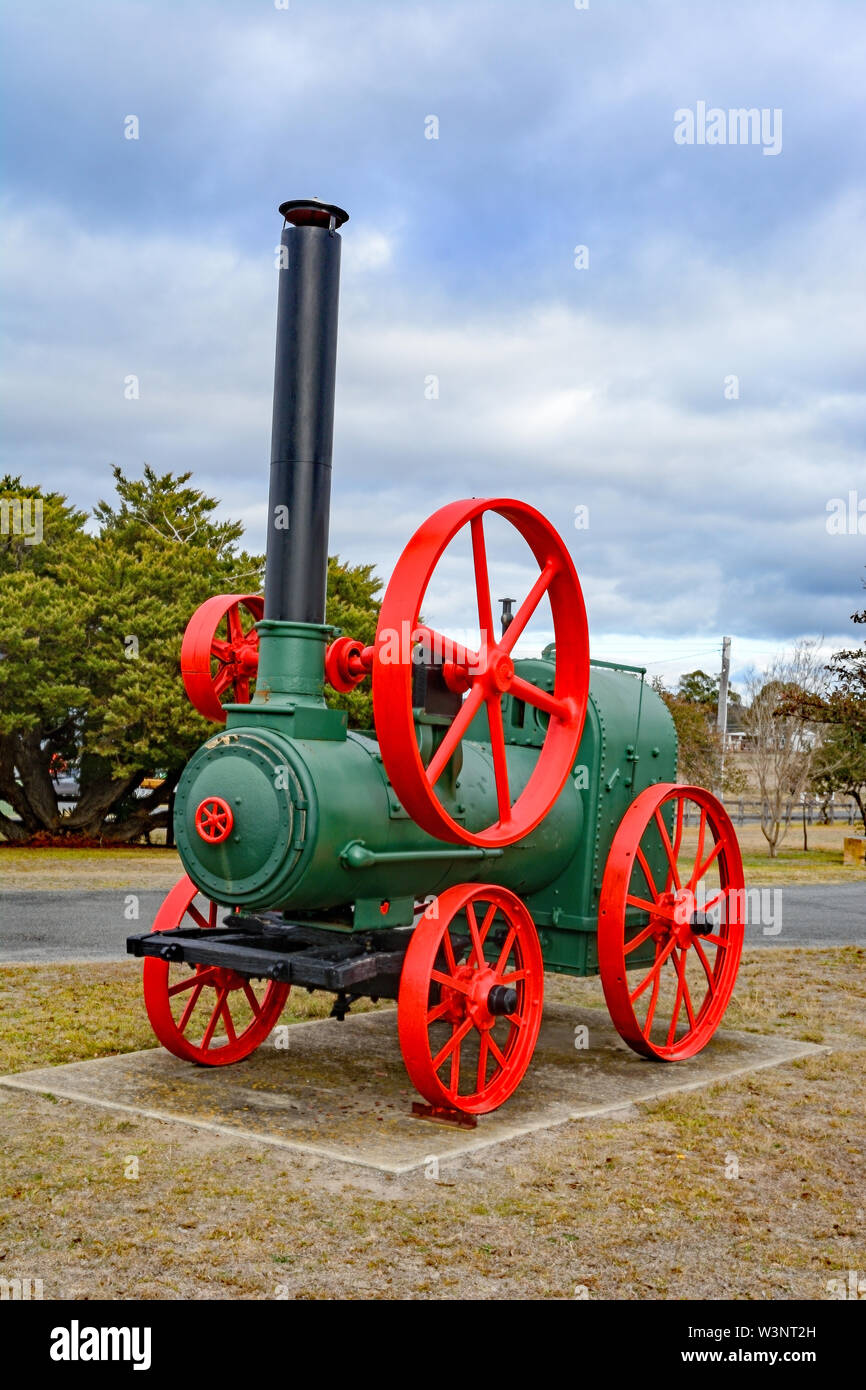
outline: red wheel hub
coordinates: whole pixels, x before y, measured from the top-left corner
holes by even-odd
[[[209,844],[217,844],[227,839],[232,830],[234,822],[231,807],[225,800],[219,797],[209,797],[202,801],[195,812],[195,827],[200,837]]]
[[[743,942],[743,868],[735,830],[722,805],[707,791],[698,787],[657,784],[641,792],[628,809],[614,837],[605,870],[599,905],[598,967],[612,1020],[625,1041],[636,1051],[657,1060],[680,1060],[694,1055],[704,1047],[718,1027],[733,991]],[[695,812],[695,837],[686,825],[686,810]]]
[[[586,616],[579,580],[566,545],[541,514],[524,503],[507,499],[457,501],[437,511],[416,531],[397,564],[382,603],[372,661],[375,723],[384,765],[397,796],[416,823],[439,839],[485,846],[507,846],[528,833],[542,820],[561,790],[574,762],[584,723],[589,687],[589,661]],[[480,641],[478,652],[462,646],[418,621],[423,600],[441,557],[459,531],[470,528]],[[469,830],[449,810],[437,785],[476,716],[486,708],[499,817],[478,831]],[[540,571],[503,636],[495,637],[483,521],[485,513],[495,513],[507,520],[528,544]],[[426,765],[422,761],[415,729],[412,698],[414,651],[420,645],[442,656],[444,681],[451,690],[467,696]],[[512,802],[501,700],[507,692],[548,715],[547,731],[532,777]],[[545,595],[550,601],[557,653],[554,691],[543,690],[514,673],[513,649]]]
[[[264,600],[258,595],[218,595],[206,601],[194,613],[185,631],[181,649],[181,671],[187,693],[195,708],[206,718],[219,722],[225,722],[223,703],[248,703],[251,697],[250,683],[258,669],[258,633],[253,625],[263,618]]]

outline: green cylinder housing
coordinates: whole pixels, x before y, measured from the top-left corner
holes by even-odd
[[[334,909],[361,899],[385,901],[422,898],[455,883],[488,877],[524,896],[539,889],[565,867],[582,835],[583,809],[577,789],[570,782],[545,820],[525,839],[501,851],[466,850],[435,839],[417,827],[402,808],[388,780],[375,740],[351,731],[343,741],[294,739],[273,728],[254,725],[233,727],[211,738],[190,761],[177,788],[174,833],[186,870],[203,891],[218,902],[254,908]],[[462,768],[450,798],[449,811],[472,829],[487,825],[497,817],[492,757],[484,745],[466,742]],[[233,819],[232,831],[222,843],[206,843],[196,829],[196,811],[202,802],[217,796],[229,804]],[[532,748],[509,749],[509,778],[518,790],[529,780],[537,754]],[[393,913],[379,913],[392,925]]]
[[[518,843],[496,850],[438,841],[411,820],[391,785],[374,736],[347,730],[345,713],[325,707],[322,683],[323,653],[330,630],[322,625],[262,622],[259,680],[252,704],[229,707],[227,727],[208,739],[186,766],[175,795],[176,844],[187,872],[202,892],[218,903],[251,911],[272,909],[342,931],[411,924],[419,901],[462,882],[492,882],[507,887],[525,899],[538,928],[547,966],[578,975],[594,972],[598,898],[610,844],[626,808],[645,786],[676,780],[677,744],[670,712],[637,669],[593,662],[585,725],[577,757],[562,791],[540,824]],[[438,790],[449,813],[471,830],[486,827],[498,818],[490,734],[483,714],[475,719]],[[547,715],[507,693],[502,701],[509,783],[514,798],[529,781],[545,736]],[[211,842],[199,830],[199,808],[217,797],[230,809],[230,827],[221,840]],[[539,688],[553,690],[556,652],[551,646],[541,658],[515,662],[516,671]],[[432,733],[419,710],[419,738],[422,749]]]

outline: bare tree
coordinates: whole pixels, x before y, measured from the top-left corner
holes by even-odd
[[[827,684],[826,670],[820,655],[820,639],[798,641],[792,654],[777,656],[765,672],[752,674],[747,683],[749,704],[743,718],[747,737],[744,758],[754,775],[761,797],[761,828],[767,843],[769,856],[775,858],[789,828],[793,810],[809,787],[821,739],[821,727],[808,716],[809,699],[822,696]]]

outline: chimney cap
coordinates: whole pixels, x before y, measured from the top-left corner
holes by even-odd
[[[318,226],[329,228],[333,217],[335,227],[338,228],[349,219],[349,213],[335,205],[326,203],[314,198],[292,200],[282,203],[279,207],[279,211],[287,221],[296,226]]]

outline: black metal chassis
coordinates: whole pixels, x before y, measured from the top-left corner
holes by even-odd
[[[336,994],[333,1015],[342,1018],[353,1000],[363,997],[397,999],[404,958],[414,927],[379,929],[374,932],[346,932],[308,922],[290,921],[276,912],[255,914],[228,913],[223,926],[211,927],[181,926],[166,931],[141,933],[127,937],[127,951],[134,956],[230,969],[250,979],[269,979],[313,990],[324,990]],[[454,935],[455,951],[465,943]]]

